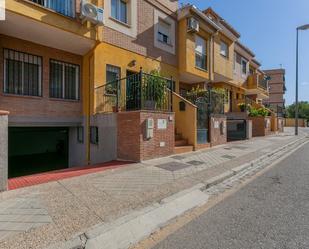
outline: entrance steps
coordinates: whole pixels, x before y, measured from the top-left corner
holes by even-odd
[[[191,152],[195,149],[194,148],[193,146],[188,144],[188,140],[183,138],[182,135],[182,134],[175,132],[175,143],[174,152],[175,154],[179,154],[184,153]]]

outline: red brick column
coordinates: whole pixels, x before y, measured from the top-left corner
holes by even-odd
[[[119,159],[135,161],[137,162],[154,158],[166,156],[173,154],[175,138],[174,137],[174,113],[168,113],[145,111],[134,111],[132,112],[121,112],[117,114],[117,153]],[[151,117],[154,121],[154,127],[153,138],[149,139],[146,138],[146,120]],[[158,120],[166,120],[167,127],[161,130],[158,126]]]
[[[210,140],[211,146],[214,146],[227,143],[227,128],[226,119],[227,119],[225,115],[211,115],[210,120]]]

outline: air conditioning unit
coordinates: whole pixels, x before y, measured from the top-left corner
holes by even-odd
[[[100,25],[104,24],[104,9],[102,8],[100,8],[86,1],[81,1],[81,11],[80,18],[84,21],[82,22],[89,21],[95,24]]]
[[[190,32],[199,32],[199,24],[198,20],[194,19],[196,18],[190,17],[192,18],[188,18],[187,23],[187,31]]]

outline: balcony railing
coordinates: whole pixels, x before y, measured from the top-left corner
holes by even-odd
[[[250,75],[249,74],[246,85],[248,89],[254,89],[261,88],[266,91],[268,91],[268,82],[267,77],[266,79],[264,75],[260,75],[255,73],[256,74]]]
[[[268,80],[264,77],[260,76],[258,80],[258,85],[260,88],[264,88],[263,89],[268,91]]]
[[[53,10],[56,12],[69,17],[74,18],[75,18],[75,9],[76,5],[75,0],[29,0],[37,4],[41,5],[45,7]]]
[[[130,75],[124,78],[110,82],[95,89],[96,103],[96,112],[101,113],[127,111],[145,110],[160,111],[172,111],[172,90],[173,80],[155,75],[142,72]]]

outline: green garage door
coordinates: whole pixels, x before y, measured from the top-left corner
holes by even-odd
[[[54,170],[68,168],[68,128],[50,127],[52,128],[44,127],[40,128],[36,127],[9,127],[9,178],[33,174]]]

